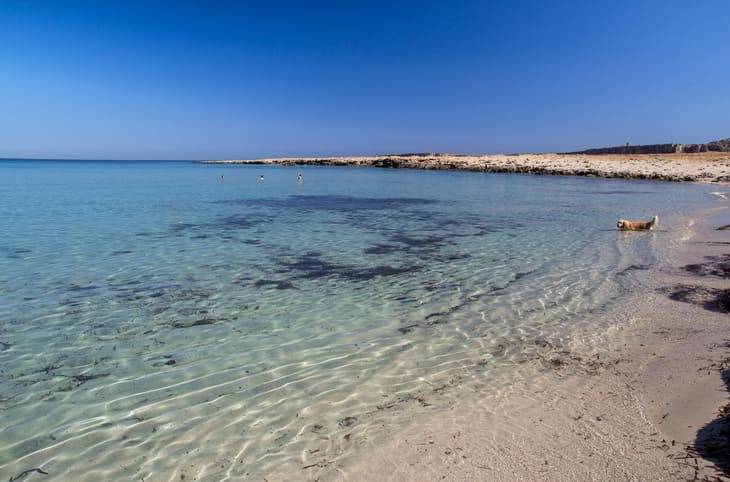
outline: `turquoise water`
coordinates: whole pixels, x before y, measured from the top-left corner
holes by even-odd
[[[509,384],[512,371],[540,346],[566,344],[577,330],[591,329],[610,303],[637,288],[630,275],[663,263],[684,234],[679,218],[711,202],[711,186],[576,178],[353,168],[302,168],[152,163],[2,161],[0,171],[0,480],[39,466],[53,479],[233,480],[296,472],[311,464],[342,459],[387,436],[416,414],[446,408],[462,396]],[[617,217],[648,218],[657,212],[662,218],[662,230],[653,234],[617,233],[614,228]]]

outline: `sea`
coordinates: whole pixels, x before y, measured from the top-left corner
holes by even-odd
[[[644,289],[641,275],[666,265],[691,232],[691,215],[715,202],[710,185],[591,178],[369,168],[199,164],[190,162],[54,161],[0,160],[0,481],[22,476],[34,480],[282,480],[322,464],[343,463],[426,415],[450,409],[466,398],[507,388],[542,348],[567,346],[578,336],[610,330],[605,314],[614,305]],[[658,213],[660,228],[650,233],[617,232],[617,218],[648,219]]]

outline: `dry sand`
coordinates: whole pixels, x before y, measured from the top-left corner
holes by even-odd
[[[676,266],[653,274],[638,308],[609,314],[624,318],[589,343],[577,342],[570,350],[545,348],[545,352],[524,370],[537,370],[542,376],[527,377],[500,393],[481,394],[444,412],[435,413],[393,436],[385,445],[366,447],[354,461],[310,467],[298,478],[369,481],[478,480],[648,480],[726,480],[730,469],[730,415],[718,411],[728,403],[728,394],[723,379],[730,380],[730,315],[730,285],[728,278],[730,231],[716,229],[730,220],[730,206],[727,202],[713,216],[698,223]]]
[[[453,169],[486,172],[497,172],[584,176],[665,180],[666,181],[730,182],[730,153],[708,152],[694,154],[618,155],[548,154],[482,155],[475,156],[443,154],[393,155],[362,157],[282,158],[273,159],[201,161],[213,164],[264,164],[287,165],[323,165],[373,167],[390,167],[444,170]]]

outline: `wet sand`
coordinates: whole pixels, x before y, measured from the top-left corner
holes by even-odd
[[[310,158],[298,157],[243,160],[220,160],[200,161],[207,164],[256,164],[279,165],[314,165],[426,169],[439,170],[462,170],[484,172],[527,173],[531,174],[562,175],[633,179],[650,179],[668,181],[716,182],[723,183],[730,182],[730,153],[708,152],[704,153],[684,154],[597,155],[573,154],[460,155],[446,154],[419,154],[347,157],[332,157]]]
[[[391,438],[385,445],[365,447],[358,458],[351,462],[323,461],[304,470],[308,479],[420,481],[435,480],[730,480],[730,418],[726,382],[730,381],[730,285],[728,281],[730,232],[730,205],[725,205],[695,223],[692,237],[684,243],[676,266],[663,268],[651,275],[636,307],[611,313],[615,320],[608,332],[575,342],[569,349],[548,347],[524,370],[542,372],[540,377],[527,376],[501,393],[479,394],[447,411],[431,414]]]

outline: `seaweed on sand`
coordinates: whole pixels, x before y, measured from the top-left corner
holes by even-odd
[[[43,469],[39,468],[31,468],[33,469],[28,469],[15,476],[11,477],[10,476],[9,482],[14,482],[20,480],[30,474],[34,472],[45,475],[48,475],[48,472],[45,472]]]
[[[616,276],[623,276],[628,274],[633,271],[644,271],[650,269],[650,265],[644,264],[633,264],[620,271],[616,273]]]
[[[709,275],[724,278],[728,278],[730,275],[730,255],[726,254],[722,256],[706,256],[707,262],[705,263],[689,264],[683,267],[685,270],[690,272],[699,276],[704,276]]]
[[[688,457],[699,456],[707,460],[711,461],[724,476],[730,476],[730,402],[719,409],[717,418],[712,421],[700,429],[697,433],[693,446],[687,447]],[[730,392],[730,369],[724,369],[722,372],[722,377],[727,390]]]
[[[721,289],[701,286],[681,285],[682,284],[662,290],[667,293],[670,299],[677,301],[699,305],[703,307],[707,310],[722,313],[730,313],[730,289]]]

